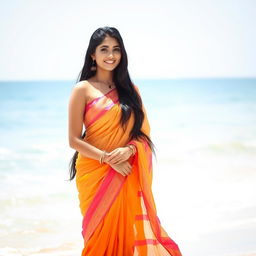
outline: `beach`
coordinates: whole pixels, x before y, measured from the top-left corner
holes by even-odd
[[[135,84],[139,87],[151,126],[151,137],[156,146],[157,159],[153,158],[153,192],[161,224],[170,236],[179,246],[184,256],[256,256],[256,164],[256,79],[233,79],[189,79],[155,80],[135,80]],[[1,81],[0,86],[0,141],[0,256],[36,255],[41,256],[67,256],[80,255],[83,247],[83,241],[81,233],[82,218],[75,182],[68,181],[69,162],[74,152],[68,145],[67,121],[69,96],[75,81],[19,81],[7,82]]]

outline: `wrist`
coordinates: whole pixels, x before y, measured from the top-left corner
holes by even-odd
[[[105,157],[107,152],[106,152],[104,149],[101,153],[99,160],[100,164],[104,163]]]
[[[129,144],[125,146],[129,149],[130,153],[130,156],[134,156],[136,152],[135,146],[130,144]]]
[[[129,157],[131,157],[133,155],[133,151],[131,147],[130,146],[126,146],[128,149],[129,153]]]

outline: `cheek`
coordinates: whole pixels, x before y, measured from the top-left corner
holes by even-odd
[[[121,53],[117,53],[116,56],[116,58],[120,60],[121,58]]]
[[[101,59],[105,57],[105,54],[101,52],[100,51],[97,55],[98,58]]]

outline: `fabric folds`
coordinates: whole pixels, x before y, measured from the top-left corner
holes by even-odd
[[[171,239],[163,228],[158,217],[155,203],[151,188],[153,175],[152,160],[152,152],[147,143],[143,140],[129,140],[129,134],[134,122],[134,117],[133,112],[124,129],[120,124],[121,110],[118,100],[118,95],[115,87],[106,94],[91,101],[85,106],[84,121],[86,132],[85,141],[102,150],[111,151],[118,147],[122,147],[128,144],[134,144],[137,149],[136,154],[129,159],[132,166],[132,172],[127,176],[122,175],[105,163],[101,164],[96,160],[86,157],[79,153],[76,162],[76,182],[80,204],[81,213],[83,217],[82,226],[82,234],[84,241],[84,247],[82,252],[82,256],[132,256],[138,255],[143,256],[182,256],[177,244]],[[145,117],[142,128],[143,132],[150,136],[150,127],[144,106]]]

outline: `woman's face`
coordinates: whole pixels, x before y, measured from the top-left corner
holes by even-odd
[[[110,71],[114,70],[118,65],[121,59],[121,51],[118,43],[116,39],[111,37],[107,35],[101,44],[96,47],[95,54],[91,55],[93,59],[95,59],[97,67],[97,69],[99,68]]]

